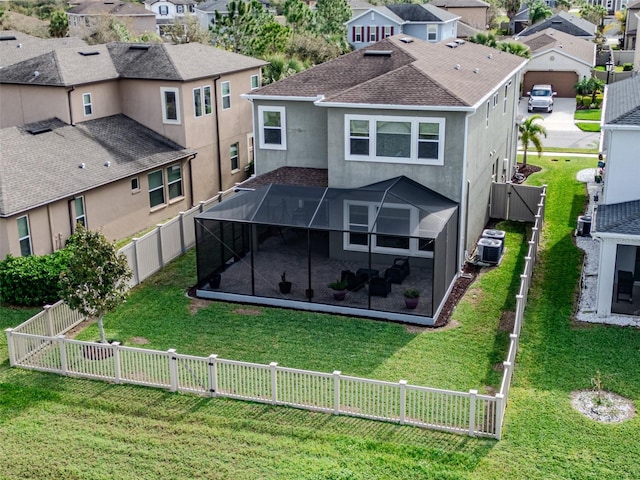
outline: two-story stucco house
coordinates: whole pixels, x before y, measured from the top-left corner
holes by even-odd
[[[0,69],[0,123],[2,138],[0,189],[4,202],[0,206],[0,255],[26,253],[19,242],[19,229],[29,224],[30,253],[43,254],[59,248],[72,232],[79,217],[91,229],[101,229],[110,240],[125,237],[173,216],[247,178],[245,169],[253,157],[252,113],[250,104],[239,96],[259,86],[262,61],[199,44],[113,44],[58,49]],[[136,141],[127,134],[136,132]],[[36,182],[47,187],[33,187]],[[19,201],[9,201],[18,194]]]
[[[482,30],[486,30],[487,26],[487,19],[488,11],[490,4],[482,0],[432,0],[429,4],[443,9],[455,15],[460,16],[460,22],[465,24],[475,29]]]
[[[633,1],[635,2],[630,2],[627,8],[627,15],[625,27],[623,50],[635,50],[637,42],[638,26],[640,23],[640,0]]]
[[[347,29],[347,40],[356,50],[391,36],[402,33],[409,35],[415,38],[431,42],[438,42],[444,39],[457,37],[457,22],[460,17],[428,3],[426,4],[399,4],[373,7],[352,18],[346,23]]]
[[[640,315],[640,189],[638,182],[640,167],[638,148],[640,144],[640,75],[605,86],[602,127],[603,135],[601,147],[606,156],[604,172],[604,187],[594,214],[592,236],[599,240],[600,252],[597,281],[596,311],[598,316],[604,317],[614,314]]]
[[[156,18],[154,13],[135,3],[116,1],[103,1],[87,0],[76,5],[66,12],[69,20],[69,35],[84,38],[90,36],[99,28],[103,28],[106,20],[110,18],[115,18],[127,26],[130,32],[136,35],[139,35],[145,32],[156,32]]]
[[[154,13],[156,17],[157,33],[162,35],[165,27],[172,25],[176,20],[180,21],[187,15],[195,15],[195,9],[198,2],[194,0],[144,0],[144,7]]]

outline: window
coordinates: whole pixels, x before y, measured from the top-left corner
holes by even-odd
[[[86,228],[86,220],[85,209],[84,196],[75,197],[74,201],[75,219],[74,228],[79,223]]]
[[[353,41],[356,42],[362,42],[363,40],[363,27],[361,26],[354,26],[353,29]]]
[[[20,246],[21,256],[28,256],[32,254],[32,247],[30,233],[30,229],[29,225],[28,216],[22,216],[17,219],[18,234],[19,242]]]
[[[169,10],[168,6],[164,5],[159,7],[159,14],[164,16],[169,14]]]
[[[343,244],[345,250],[360,251],[369,251],[369,238],[371,238],[371,248],[373,252],[394,254],[407,253],[417,256],[433,257],[433,239],[424,237],[422,238],[410,237],[411,232],[426,233],[420,228],[419,211],[411,205],[395,204],[386,204],[380,209],[379,204],[359,201],[346,201],[345,206],[345,230]]]
[[[486,128],[490,127],[489,126],[490,107],[490,101],[487,101],[486,108]]]
[[[179,112],[180,108],[179,103],[178,89],[174,88],[161,88],[163,117],[163,122],[169,124],[180,124],[180,116]]]
[[[138,192],[140,189],[139,185],[139,181],[138,177],[133,177],[131,180],[131,188],[132,192]]]
[[[267,149],[286,150],[286,120],[284,107],[276,107],[258,106],[260,137],[260,148]]]
[[[238,159],[238,155],[239,145],[240,144],[236,143],[230,146],[230,156],[231,170],[234,171],[238,170],[239,166]]]
[[[498,103],[499,97],[499,93],[495,93],[493,97],[493,108],[497,108],[496,107]]]
[[[194,111],[195,117],[200,117],[203,115],[202,94],[202,89],[200,88],[194,88],[193,91],[194,107]]]
[[[392,36],[394,33],[394,27],[392,26],[384,26],[383,29],[383,38],[386,38]]]
[[[148,177],[149,189],[150,207],[153,208],[157,206],[165,204],[164,189],[164,184],[163,171],[159,170],[149,174]]]
[[[374,161],[396,163],[407,163],[429,165],[442,165],[444,161],[444,133],[445,119],[441,118],[421,117],[413,117],[345,115],[345,159],[353,161]]]
[[[169,194],[169,200],[172,200],[183,196],[183,194],[181,168],[181,164],[176,164],[168,167],[167,170],[168,190]]]
[[[504,89],[503,108],[503,114],[506,114],[507,110],[507,105],[509,89],[511,82],[510,82],[505,85]]]
[[[259,88],[259,75],[252,75],[251,78],[251,89],[253,90]]]
[[[179,14],[183,14],[184,12],[184,5],[177,5],[176,8],[176,12]]]
[[[438,29],[437,25],[427,25],[427,40],[430,41],[437,41],[437,37]]]
[[[83,101],[84,116],[91,116],[92,114],[92,102],[91,93],[84,93],[82,97]]]
[[[205,86],[204,88],[203,86],[204,104],[204,109],[205,115],[209,115],[212,113],[211,92],[211,86]]]
[[[367,27],[369,32],[369,42],[376,42],[377,40],[377,27],[373,26],[374,27]]]
[[[221,83],[222,106],[223,109],[227,109],[231,108],[230,82],[226,81]]]
[[[194,13],[195,11],[195,5],[191,4],[189,5],[188,6],[188,10],[190,13]]]

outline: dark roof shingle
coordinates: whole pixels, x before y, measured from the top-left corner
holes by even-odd
[[[640,200],[635,200],[614,204],[600,205],[597,210],[596,217],[596,231],[601,232],[634,235],[640,235]]]

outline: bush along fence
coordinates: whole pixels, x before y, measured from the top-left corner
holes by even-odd
[[[543,188],[536,215],[517,300],[516,317],[499,393],[494,396],[478,394],[476,390],[460,392],[410,385],[404,379],[396,383],[342,375],[339,371],[325,373],[281,367],[276,363],[265,365],[218,358],[215,354],[203,357],[180,354],[173,350],[157,351],[112,344],[104,344],[67,339],[64,334],[85,319],[60,301],[13,329],[6,329],[10,366],[91,379],[110,381],[119,384],[133,384],[167,389],[173,392],[184,392],[280,405],[340,415],[346,415],[421,427],[474,436],[500,438],[510,384],[513,373],[523,315],[543,222],[546,187]]]

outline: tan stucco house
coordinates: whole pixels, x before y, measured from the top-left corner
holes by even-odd
[[[0,69],[0,149],[0,258],[7,254],[48,253],[62,246],[81,216],[89,228],[102,230],[109,239],[126,237],[168,218],[244,180],[253,149],[251,104],[239,96],[259,86],[262,61],[199,44],[170,45],[113,43],[106,45],[60,48]],[[128,138],[129,132],[138,132],[135,138]],[[74,178],[73,186],[62,182]],[[16,203],[15,195],[23,197]]]

